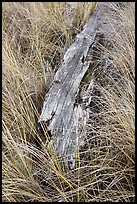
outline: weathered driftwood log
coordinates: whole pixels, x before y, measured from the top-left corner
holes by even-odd
[[[109,18],[115,15],[115,9],[113,9],[109,2],[100,2],[97,6],[96,10],[84,27],[82,32],[76,36],[76,40],[70,47],[65,54],[63,63],[56,73],[54,79],[48,92],[45,97],[45,99],[41,114],[38,122],[45,131],[50,134],[50,143],[59,156],[62,156],[63,159],[68,162],[69,167],[72,168],[75,166],[75,158],[74,160],[75,153],[80,146],[84,144],[84,139],[86,134],[85,129],[89,116],[88,107],[90,105],[92,93],[94,82],[92,78],[92,63],[95,58],[95,52],[93,55],[93,47],[95,47],[97,37],[101,38],[102,34],[107,40],[108,36],[108,25],[110,21]],[[88,79],[87,86],[88,87],[84,88],[84,92],[81,91],[82,84],[87,76]],[[109,38],[113,39],[114,31],[109,29]],[[97,56],[101,59],[105,56]]]

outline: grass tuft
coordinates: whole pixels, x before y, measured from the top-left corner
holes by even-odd
[[[76,168],[72,170],[67,169],[65,165],[61,165],[61,160],[51,146],[46,147],[45,142],[41,139],[36,130],[36,123],[39,117],[46,91],[47,92],[55,74],[61,63],[66,50],[72,43],[77,33],[80,32],[84,24],[92,14],[96,8],[96,2],[83,2],[79,3],[65,2],[51,2],[47,3],[39,2],[3,2],[2,7],[2,35],[3,39],[2,44],[2,64],[3,68],[2,77],[2,97],[3,101],[2,106],[3,111],[2,118],[2,194],[3,202],[55,202],[53,201],[62,202],[92,202],[115,201],[133,202],[135,198],[135,139],[134,135],[135,131],[135,58],[134,54],[135,50],[135,11],[133,2],[127,7],[123,9],[118,8],[121,18],[119,24],[123,29],[121,34],[116,32],[117,40],[113,46],[116,52],[111,53],[107,50],[113,62],[113,67],[106,66],[107,83],[101,84],[105,74],[98,67],[94,68],[94,83],[95,91],[92,97],[100,111],[95,111],[95,105],[90,111],[91,117],[87,129],[88,132],[86,145],[81,149],[77,148],[75,157],[76,161]],[[36,140],[41,144],[41,149],[34,146],[34,140]],[[45,132],[45,141],[50,144],[48,140],[48,136]],[[99,92],[99,96],[95,93]]]

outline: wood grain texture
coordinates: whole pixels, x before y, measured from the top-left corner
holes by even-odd
[[[90,76],[90,81],[85,96],[84,94],[80,96],[80,89],[82,81],[85,76],[89,71],[90,68],[92,72],[91,62],[95,56],[93,56],[93,47],[95,44],[97,36],[105,36],[105,38],[113,39],[114,35],[114,31],[109,30],[109,36],[108,33],[108,25],[110,24],[110,20],[115,14],[115,10],[109,2],[100,2],[97,6],[96,10],[88,21],[84,27],[82,32],[77,35],[74,43],[70,47],[67,51],[64,56],[64,60],[61,66],[56,73],[54,79],[48,92],[45,97],[45,99],[40,117],[38,123],[42,123],[46,124],[46,128],[51,131],[51,138],[50,142],[53,148],[57,153],[58,155],[63,157],[68,164],[70,168],[74,168],[75,164],[74,156],[77,148],[83,145],[86,132],[86,123],[89,117],[88,108],[86,108],[90,103],[94,82]],[[105,56],[99,56],[100,59]],[[86,104],[83,103],[86,101]]]

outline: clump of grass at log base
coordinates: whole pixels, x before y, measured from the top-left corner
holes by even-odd
[[[73,17],[77,8],[72,8],[68,3],[14,2],[7,2],[2,5],[3,18],[2,67],[3,65],[2,76],[2,123],[3,127],[2,132],[2,195],[3,201],[16,202],[32,202],[37,201],[44,202],[64,201],[68,202],[109,201],[134,201],[135,193],[134,194],[135,180],[134,162],[135,152],[134,126],[135,72],[134,68],[135,64],[134,54],[135,48],[134,44],[135,42],[134,36],[135,16],[134,3],[130,2],[124,7],[111,3],[111,8],[115,9],[120,16],[120,20],[117,21],[122,33],[118,33],[113,25],[116,20],[110,19],[110,23],[117,40],[113,46],[117,52],[111,53],[109,49],[105,49],[105,41],[103,47],[101,41],[97,43],[99,51],[105,50],[112,60],[113,65],[106,64],[106,70],[98,68],[100,62],[94,61],[92,66],[94,73],[94,91],[92,95],[93,102],[90,111],[92,116],[87,125],[87,133],[95,136],[92,141],[87,136],[87,142],[82,150],[77,149],[76,160],[76,167],[71,170],[61,165],[55,151],[51,148],[46,148],[45,143],[41,140],[41,145],[42,149],[35,147],[32,142],[32,138],[37,138],[41,139],[36,130],[36,122],[40,116],[45,94],[49,89],[54,76],[61,64],[66,51],[75,39],[75,35],[71,35],[65,20],[72,11]],[[86,2],[77,4],[86,15],[86,6],[93,4]],[[75,28],[76,34],[81,31],[79,26]],[[107,81],[104,86],[104,76],[107,76]],[[99,112],[95,111],[95,106],[99,107]],[[111,68],[113,73],[110,73]]]

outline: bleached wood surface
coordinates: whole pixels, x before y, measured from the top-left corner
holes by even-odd
[[[51,135],[50,142],[53,148],[59,156],[63,156],[65,161],[68,162],[69,168],[74,168],[75,164],[74,156],[77,148],[84,144],[85,131],[86,123],[89,117],[88,108],[90,104],[91,100],[92,92],[94,85],[94,81],[92,78],[92,66],[91,62],[94,60],[95,56],[93,56],[93,47],[95,44],[97,36],[105,36],[106,39],[113,39],[114,31],[109,29],[110,20],[115,14],[115,10],[109,2],[100,2],[97,6],[96,10],[84,27],[82,32],[77,35],[74,43],[70,47],[65,54],[63,63],[56,73],[54,79],[48,92],[45,97],[45,99],[40,117],[38,123],[42,125],[47,130],[51,130]],[[90,71],[90,78],[88,86],[84,94],[80,92],[82,82],[84,78]],[[99,55],[100,59],[104,57]],[[108,33],[108,28],[109,30],[109,36]]]

